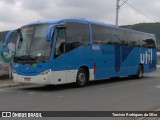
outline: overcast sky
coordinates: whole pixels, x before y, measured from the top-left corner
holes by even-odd
[[[115,24],[116,2],[118,0],[0,0],[0,31],[9,30],[10,30],[21,27],[22,25],[38,20],[60,18],[81,17],[99,21],[111,24]],[[128,0],[127,2],[134,7],[146,15],[150,17],[156,21],[160,21],[160,0]],[[155,22],[141,14],[126,4],[125,4],[120,8],[119,17],[119,25],[123,25],[140,23],[145,22]],[[126,0],[121,0],[120,5],[125,1]]]

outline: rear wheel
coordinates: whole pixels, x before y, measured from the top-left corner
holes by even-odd
[[[139,79],[143,78],[143,70],[142,65],[139,65],[137,71],[137,73],[136,78]]]
[[[86,70],[82,68],[81,67],[78,71],[76,81],[76,86],[78,87],[82,87],[86,86],[86,85],[88,81],[88,75]]]

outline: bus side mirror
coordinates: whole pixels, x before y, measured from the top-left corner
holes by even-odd
[[[54,32],[53,32],[55,28],[55,25],[50,25],[52,26],[49,26],[46,32],[46,41],[49,42],[51,41],[52,37],[52,36]]]
[[[5,40],[6,46],[8,45],[9,41],[10,38],[12,34],[17,32],[17,30],[13,30],[9,32],[8,33],[6,36]]]

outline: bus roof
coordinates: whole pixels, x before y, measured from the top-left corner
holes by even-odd
[[[43,20],[39,20],[25,25],[23,26],[38,24],[50,24],[48,23],[53,24],[57,24],[65,22],[76,22],[89,23],[100,24],[101,25],[113,27],[118,27],[116,25],[108,24],[101,22],[99,22],[91,20],[84,18],[67,18],[63,19],[55,19]]]
[[[96,21],[84,18],[66,18],[62,19],[54,19],[44,20],[40,20],[27,24],[23,26],[22,27],[30,25],[39,24],[58,24],[66,22],[74,22],[89,23],[96,24],[104,26],[112,27],[112,28],[124,30],[129,31],[133,31],[134,32],[146,34],[156,36],[154,34],[148,33],[143,32],[129,29],[120,27],[117,26],[112,24],[108,24],[101,22]]]

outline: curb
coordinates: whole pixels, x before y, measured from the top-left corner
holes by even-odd
[[[18,83],[14,83],[12,84],[4,84],[0,85],[0,88],[6,88],[11,87],[20,86],[20,84]]]
[[[27,86],[32,84],[22,84],[18,83],[8,84],[5,83],[1,85],[0,84],[0,88],[7,88],[19,86]]]

